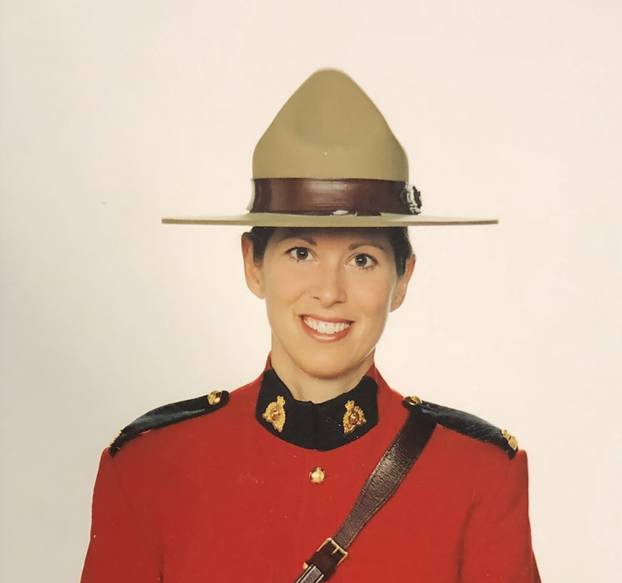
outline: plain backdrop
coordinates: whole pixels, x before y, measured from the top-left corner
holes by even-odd
[[[88,539],[91,493],[100,452],[124,425],[153,406],[247,383],[261,371],[270,342],[263,305],[244,287],[239,248],[241,228],[161,225],[161,216],[242,212],[250,197],[251,155],[255,144],[287,97],[317,68],[331,66],[347,71],[376,102],[409,155],[412,180],[423,193],[424,212],[440,215],[500,217],[499,226],[425,227],[410,229],[419,261],[406,304],[392,316],[377,352],[377,364],[390,384],[402,392],[473,412],[514,433],[529,454],[531,511],[534,546],[544,582],[617,582],[622,545],[620,387],[622,214],[620,168],[622,137],[621,4],[615,1],[407,1],[220,2],[136,0],[103,2],[8,0],[0,1],[0,205],[1,463],[0,580],[60,583],[78,580]]]

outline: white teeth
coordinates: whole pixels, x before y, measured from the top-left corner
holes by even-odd
[[[306,325],[315,330],[321,334],[327,334],[327,335],[339,333],[349,327],[351,323],[347,322],[329,322],[318,320],[313,319],[308,317],[304,317],[303,319]]]

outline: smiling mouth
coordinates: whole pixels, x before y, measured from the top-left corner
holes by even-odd
[[[302,316],[301,319],[306,326],[316,333],[323,336],[334,337],[343,333],[349,329],[353,322],[345,320],[337,321],[329,321],[313,318],[309,316]]]

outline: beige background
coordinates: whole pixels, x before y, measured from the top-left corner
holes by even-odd
[[[378,104],[411,158],[411,176],[423,193],[425,210],[432,214],[500,216],[497,227],[423,227],[411,231],[419,261],[407,304],[394,315],[378,350],[378,364],[391,384],[404,392],[471,411],[515,432],[530,458],[533,539],[545,582],[616,581],[622,549],[620,388],[621,142],[620,3],[615,1],[341,2],[222,2],[175,1],[43,2],[8,0],[0,2],[0,174],[2,519],[0,529],[0,580],[66,582],[78,579],[88,538],[90,498],[99,452],[124,424],[153,406],[246,382],[260,371],[268,349],[267,327],[262,305],[244,289],[238,246],[239,228],[159,225],[165,214],[238,213],[248,202],[251,149],[285,99],[316,67],[337,65],[351,74]]]

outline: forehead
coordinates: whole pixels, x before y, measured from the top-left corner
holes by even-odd
[[[378,228],[314,228],[310,227],[302,228],[286,228],[281,227],[276,228],[272,238],[275,243],[292,238],[300,238],[317,242],[324,240],[333,240],[337,239],[349,242],[355,241],[360,242],[387,243],[389,239],[385,230]]]

